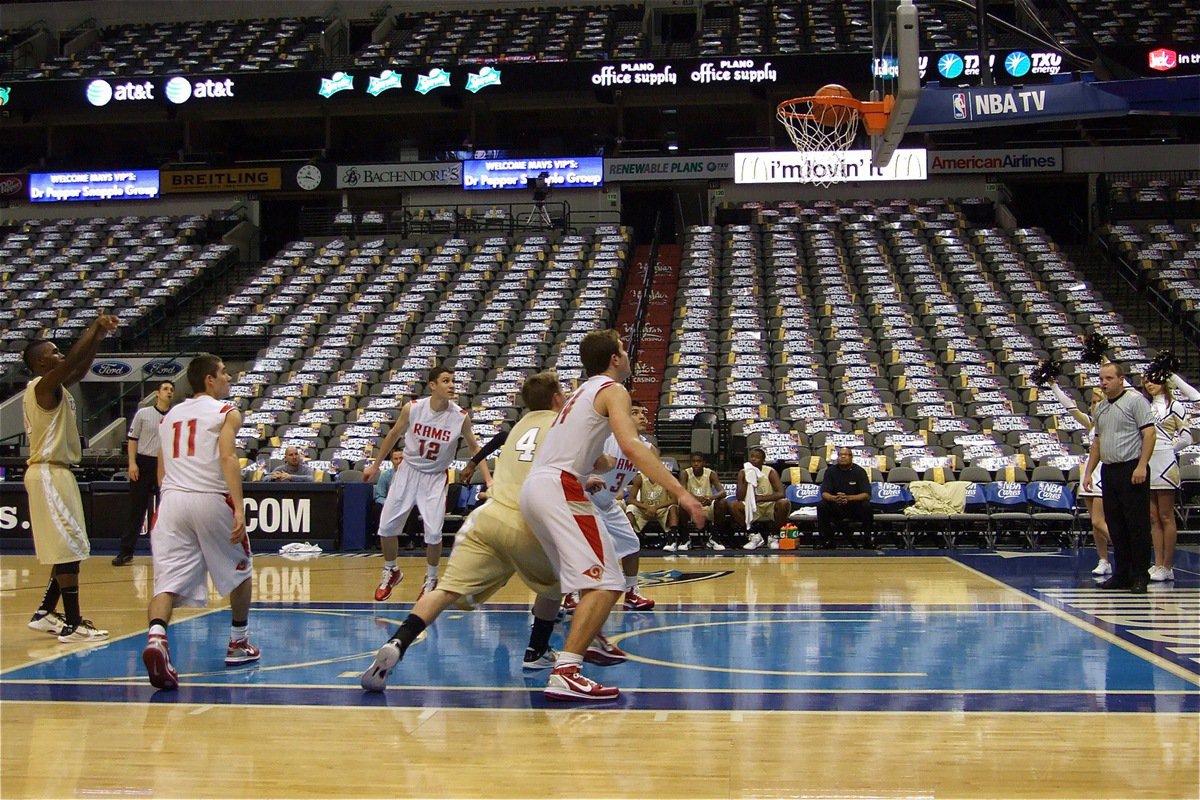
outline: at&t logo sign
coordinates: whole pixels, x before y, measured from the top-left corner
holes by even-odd
[[[185,103],[191,99],[234,98],[236,86],[234,79],[213,80],[209,79],[193,81],[180,75],[169,79],[163,86],[163,93],[170,102],[177,105]],[[86,99],[92,105],[98,107],[107,106],[110,102],[153,101],[159,98],[155,95],[156,87],[152,81],[118,83],[114,84],[104,79],[95,79],[88,84],[86,90]]]
[[[139,82],[130,82],[114,85],[103,79],[98,79],[90,82],[86,89],[86,98],[92,106],[102,107],[113,101],[117,102],[154,100],[154,87],[151,81]]]
[[[166,83],[165,92],[167,99],[172,103],[181,104],[186,102],[193,97],[198,99],[211,98],[234,98],[235,84],[232,79],[199,81],[194,83],[183,77],[178,76],[172,78]]]

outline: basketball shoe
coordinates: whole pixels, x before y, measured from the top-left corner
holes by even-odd
[[[225,666],[235,666],[254,662],[259,660],[261,656],[260,649],[251,644],[246,638],[238,641],[230,641],[228,645],[225,660]]]
[[[88,642],[106,640],[110,633],[106,630],[97,629],[90,620],[81,620],[79,624],[75,626],[65,624],[57,637],[59,642],[66,643]]]
[[[579,598],[578,593],[572,592],[563,595],[562,606],[561,606],[564,613],[568,615],[573,614],[577,606]]]
[[[576,665],[555,668],[551,674],[543,694],[546,699],[558,701],[600,701],[616,699],[619,695],[619,689],[615,687],[606,687],[584,676]]]
[[[427,592],[433,591],[437,587],[438,581],[437,577],[427,575],[424,581],[421,589],[417,597],[418,602]]]
[[[553,648],[548,647],[538,655],[532,648],[527,648],[524,655],[522,666],[524,670],[539,670],[554,666],[557,660],[558,654]]]
[[[150,682],[155,688],[165,690],[172,690],[178,687],[178,674],[171,663],[167,637],[153,634],[148,637],[148,642],[142,653],[142,660],[147,670]]]
[[[66,621],[61,615],[54,611],[46,611],[38,610],[31,618],[27,625],[28,628],[35,631],[51,633],[57,636],[66,625]]]
[[[382,571],[381,580],[379,585],[376,590],[374,595],[375,601],[380,602],[387,600],[390,596],[394,587],[403,579],[403,573],[397,568],[389,568],[385,566]]]
[[[390,638],[376,653],[373,663],[362,675],[360,679],[360,685],[365,690],[375,692],[382,692],[386,687],[387,678],[390,673],[401,660],[403,655],[398,641]]]
[[[584,655],[584,661],[603,666],[610,666],[625,662],[627,658],[627,654],[615,645],[608,641],[603,634],[597,634],[593,641],[587,649]]]
[[[626,610],[643,611],[647,611],[655,608],[655,601],[640,594],[637,588],[634,587],[627,590],[624,597],[623,605]]]

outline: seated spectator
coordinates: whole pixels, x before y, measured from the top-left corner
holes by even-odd
[[[662,529],[665,539],[667,534],[675,531],[678,525],[678,507],[672,495],[662,486],[653,482],[649,477],[639,472],[629,486],[625,511],[634,530],[640,537],[650,521],[656,520]]]
[[[691,466],[683,469],[680,474],[679,479],[688,492],[699,501],[704,508],[708,524],[699,536],[706,542],[709,549],[724,550],[724,546],[716,542],[712,537],[712,527],[725,528],[728,523],[729,507],[724,487],[721,483],[715,471],[707,467],[704,455],[698,452],[691,455]],[[690,533],[685,528],[686,519],[680,519],[680,529],[674,542],[668,544],[663,548],[669,551],[687,551],[690,546]]]
[[[839,449],[836,463],[826,469],[821,487],[821,500],[817,506],[818,529],[822,543],[828,546],[833,544],[835,526],[846,521],[856,522],[862,527],[864,547],[871,547],[873,535],[873,516],[870,504],[871,490],[870,478],[862,467],[854,463],[851,449],[844,447]]]
[[[299,449],[293,445],[285,449],[284,462],[264,477],[264,481],[289,481],[296,482],[315,481],[313,470],[304,461]]]
[[[749,460],[737,475],[737,499],[728,504],[735,524],[751,532],[744,549],[751,550],[756,549],[766,544],[763,535],[757,530],[750,530],[754,523],[766,524],[769,536],[776,536],[787,521],[790,513],[790,504],[786,499],[782,482],[777,471],[765,464],[766,452],[762,447],[753,447],[749,453]]]

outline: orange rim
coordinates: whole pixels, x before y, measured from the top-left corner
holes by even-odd
[[[780,102],[777,106],[777,115],[791,119],[808,121],[815,119],[812,113],[793,110],[798,106],[809,108],[816,106],[828,106],[854,109],[863,121],[864,127],[869,135],[877,136],[882,135],[886,128],[888,119],[896,101],[892,95],[886,95],[881,101],[861,101],[852,97],[828,96],[806,96],[794,98]]]

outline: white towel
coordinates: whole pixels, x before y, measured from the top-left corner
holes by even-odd
[[[317,557],[322,553],[322,548],[318,545],[305,542],[303,543],[291,543],[281,546],[280,551],[280,555],[293,560],[300,560]]]
[[[757,512],[757,502],[756,495],[758,483],[763,473],[750,462],[745,462],[743,466],[744,473],[747,486],[745,499],[746,523],[748,524],[755,519]]]

